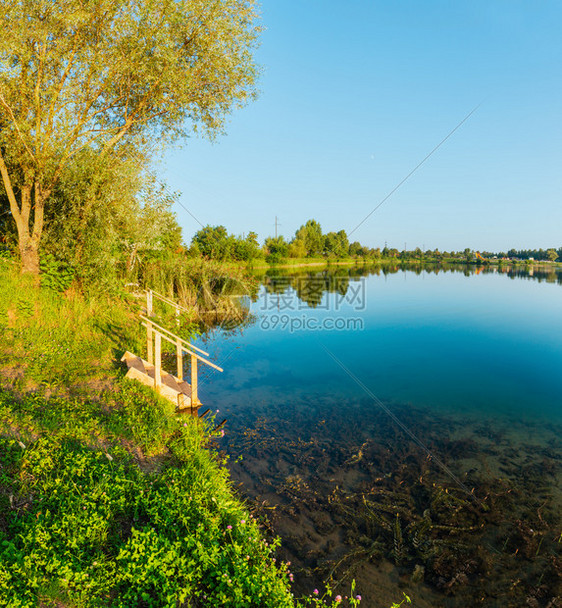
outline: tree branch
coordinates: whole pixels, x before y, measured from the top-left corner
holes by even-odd
[[[15,117],[10,106],[8,104],[2,94],[0,94],[0,101],[7,110],[10,116],[18,134],[20,140],[23,145],[33,161],[36,163],[37,161],[34,155],[29,148],[20,130]]]
[[[21,223],[21,215],[19,207],[16,200],[12,185],[11,179],[7,168],[1,150],[0,152],[0,173],[1,173],[4,186],[9,201],[11,213],[15,220],[17,224]]]
[[[66,67],[62,75],[59,83],[55,89],[55,93],[50,105],[48,117],[46,135],[49,140],[51,135],[54,119],[56,105],[66,81],[70,73],[76,54],[76,33],[73,42],[73,50]]]
[[[45,41],[43,41],[42,47],[42,51],[39,55],[39,62],[37,72],[36,84],[34,89],[35,111],[35,136],[37,141],[36,152],[37,154],[40,150],[41,116],[42,107],[41,106],[41,99],[40,88],[42,80],[42,76],[45,54]]]

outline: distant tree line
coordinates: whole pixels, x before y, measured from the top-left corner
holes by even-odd
[[[289,258],[297,259],[306,258],[346,259],[357,258],[379,259],[381,255],[380,249],[369,248],[356,241],[351,244],[345,231],[323,233],[321,225],[312,218],[299,228],[291,240],[287,241],[284,236],[267,237],[261,247],[255,232],[249,232],[247,236],[238,237],[228,233],[224,226],[207,226],[198,231],[194,236],[191,243],[190,252],[194,256],[199,255],[218,260],[248,261],[261,258],[271,263],[277,263]]]
[[[467,248],[461,251],[441,251],[437,249],[422,251],[419,247],[412,250],[404,250],[400,251],[394,248],[390,249],[386,247],[381,252],[383,258],[393,258],[404,261],[443,261],[466,262],[490,262],[494,260],[527,261],[533,260],[538,261],[562,261],[562,248],[556,249],[555,248],[532,250],[519,250],[511,249],[507,252],[498,252],[478,251]]]
[[[507,257],[513,259],[527,260],[531,259],[541,261],[549,261],[562,260],[562,247],[558,248],[559,249],[551,248],[545,250],[541,248],[532,250],[519,250],[511,249],[506,253],[501,252],[495,255],[500,258]]]
[[[261,258],[270,263],[279,263],[289,259],[324,258],[328,260],[354,259],[367,261],[388,260],[417,262],[426,261],[482,262],[508,258],[517,260],[562,261],[562,247],[557,249],[519,250],[511,249],[507,252],[478,252],[469,248],[459,251],[441,251],[437,249],[428,249],[424,251],[418,247],[412,250],[385,247],[381,249],[368,247],[357,241],[350,242],[346,230],[332,231],[324,234],[318,221],[310,219],[297,230],[292,239],[286,240],[284,236],[268,236],[262,245],[259,244],[257,234],[253,232],[240,236],[230,235],[224,226],[205,226],[194,235],[189,251],[189,255],[224,261],[249,261]]]

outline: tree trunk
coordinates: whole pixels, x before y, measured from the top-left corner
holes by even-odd
[[[22,273],[39,274],[39,243],[43,227],[44,207],[44,202],[50,192],[43,192],[37,183],[35,186],[35,219],[32,233],[30,229],[31,205],[31,194],[33,185],[28,178],[21,188],[20,196],[21,204],[18,205],[9,172],[0,149],[0,172],[5,191],[9,200],[11,214],[16,224],[17,230]],[[29,171],[24,171],[27,179]]]
[[[19,243],[19,247],[21,263],[21,273],[28,273],[38,275],[40,271],[39,262],[39,243],[35,239],[28,237],[22,237],[20,234]]]
[[[21,263],[21,272],[39,275],[40,270],[39,261],[39,247],[44,225],[44,210],[45,202],[50,195],[52,187],[44,188],[38,180],[33,178],[33,172],[29,168],[24,170],[24,180],[20,192],[20,204],[18,204],[9,172],[0,149],[0,175],[9,201],[11,214],[16,224],[18,236],[18,241]]]
[[[31,201],[32,186],[26,186],[22,187],[21,198],[21,217],[15,218],[18,231],[18,240],[22,274],[27,273],[37,275],[40,273],[39,257],[39,246],[43,229],[44,217],[44,204],[50,193],[50,190],[43,190],[40,185],[36,182],[33,187],[34,199],[34,203],[32,208]],[[31,225],[30,214],[33,209],[33,226],[31,231]]]

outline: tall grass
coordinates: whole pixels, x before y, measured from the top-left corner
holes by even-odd
[[[2,337],[2,347],[0,351],[0,366],[11,369],[13,376],[23,376],[27,383],[52,387],[69,386],[97,378],[102,378],[112,371],[117,357],[124,344],[130,345],[131,349],[140,347],[141,339],[137,320],[133,313],[135,303],[101,296],[86,299],[78,292],[70,290],[62,294],[45,288],[38,288],[36,278],[19,275],[13,263],[0,259],[0,330]]]

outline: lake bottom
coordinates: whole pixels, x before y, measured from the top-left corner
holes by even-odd
[[[441,412],[399,403],[383,403],[401,424],[370,399],[343,400],[314,394],[284,402],[264,392],[260,400],[254,393],[251,407],[242,404],[227,406],[228,424],[224,447],[230,456],[232,478],[272,533],[282,537],[281,557],[291,562],[296,595],[309,595],[331,576],[338,594],[348,594],[350,581],[355,578],[364,608],[387,608],[407,592],[415,607],[529,606],[533,608],[562,608],[562,483],[562,425],[529,420],[483,417],[482,412]]]

